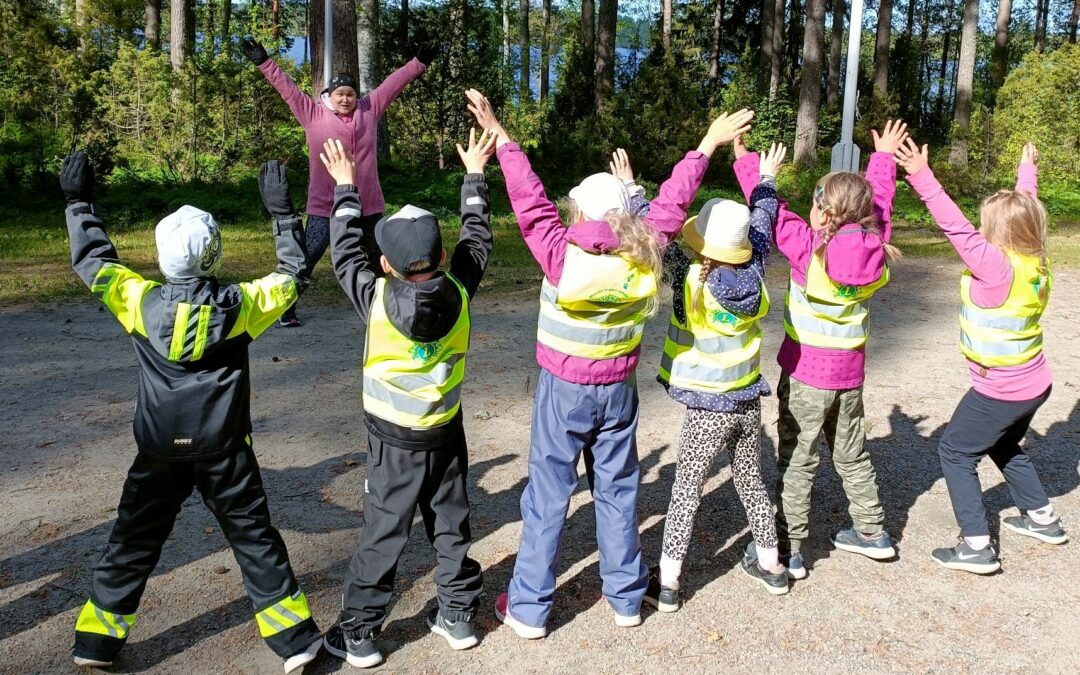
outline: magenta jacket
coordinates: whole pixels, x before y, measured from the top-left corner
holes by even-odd
[[[975,304],[988,308],[1000,306],[1007,299],[1013,280],[1013,271],[1007,255],[999,248],[989,242],[970,222],[946,193],[930,169],[926,168],[908,177],[909,182],[972,274],[971,297]],[[986,368],[969,360],[968,367],[974,389],[985,396],[1005,401],[1027,401],[1041,396],[1052,383],[1052,373],[1042,352],[1029,362],[1015,366]],[[1036,166],[1023,164],[1018,167],[1016,190],[1038,197]]]
[[[341,116],[330,110],[319,99],[305,94],[271,58],[258,67],[285,101],[304,130],[309,152],[309,177],[307,207],[307,214],[329,218],[332,210],[335,183],[318,158],[325,140],[338,138],[354,158],[356,163],[354,183],[358,186],[361,206],[364,215],[381,213],[385,207],[378,176],[376,149],[376,132],[379,119],[404,88],[427,69],[419,60],[414,59],[394,72],[381,84],[364,97],[357,100],[356,110],[350,116]]]
[[[526,244],[548,280],[557,287],[561,278],[567,245],[572,243],[587,251],[595,253],[609,253],[618,249],[618,241],[606,222],[598,221],[583,222],[567,227],[563,224],[556,206],[546,195],[540,179],[533,171],[526,155],[516,143],[506,143],[498,149],[497,154],[503,172],[510,201]],[[670,178],[663,183],[645,218],[666,245],[677,237],[687,217],[687,211],[697,192],[710,160],[701,153],[692,150],[676,165]],[[628,354],[611,359],[597,360],[566,355],[537,343],[536,356],[539,365],[560,379],[579,384],[609,384],[624,381],[635,372],[640,356],[640,347]]]
[[[812,347],[800,344],[785,334],[777,358],[782,370],[794,379],[819,389],[836,390],[861,387],[865,378],[865,348],[847,350]],[[838,282],[851,285],[865,285],[879,279],[885,263],[885,254],[879,238],[874,235],[849,234],[843,237],[834,237],[825,249],[825,265],[829,277]],[[787,202],[781,199],[775,234],[776,246],[789,261],[792,278],[800,285],[805,284],[807,269],[819,239],[804,219],[789,210]],[[895,193],[896,169],[892,154],[876,152],[871,155],[865,175],[873,190],[875,212],[885,243],[891,240],[891,218]],[[747,199],[759,180],[759,158],[757,153],[750,153],[735,162],[735,173]],[[859,229],[859,225],[849,224],[841,228]]]

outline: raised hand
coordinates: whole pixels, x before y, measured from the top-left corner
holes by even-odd
[[[735,158],[738,159],[750,153],[749,150],[746,146],[742,135],[738,135],[732,141]]]
[[[914,174],[928,167],[929,163],[929,152],[928,145],[924,145],[920,148],[910,137],[905,139],[904,143],[898,147],[895,153],[894,158],[897,164],[904,168],[908,175]]]
[[[59,177],[61,189],[68,203],[81,202],[91,202],[95,181],[93,169],[85,152],[77,151],[67,156],[63,162]]]
[[[265,62],[269,57],[265,49],[261,44],[250,37],[246,37],[241,41],[240,48],[245,57],[257,66]]]
[[[510,141],[510,137],[497,119],[487,98],[480,92],[474,89],[468,89],[465,93],[469,102],[467,107],[482,128],[495,134],[497,139],[496,144],[501,145]]]
[[[897,150],[909,136],[907,132],[907,124],[899,120],[888,120],[884,128],[884,131],[880,133],[876,130],[871,130],[872,135],[875,147],[875,151],[894,154]]]
[[[768,151],[761,157],[759,165],[759,175],[775,177],[787,154],[787,149],[785,145],[781,143],[773,143]]]
[[[470,128],[469,143],[467,150],[460,143],[456,145],[459,156],[468,174],[482,174],[487,162],[494,153],[496,137],[494,133],[485,129],[478,140],[474,128]]]
[[[291,217],[295,215],[295,210],[290,196],[287,175],[285,166],[276,160],[264,162],[260,167],[259,186],[261,196],[264,204],[271,216],[276,219]]]
[[[1034,143],[1028,143],[1023,146],[1020,164],[1024,164],[1037,165],[1039,158],[1039,153]]]
[[[750,131],[754,112],[746,108],[734,113],[723,113],[713,121],[697,150],[710,157],[718,146],[731,142],[737,137]]]
[[[431,42],[425,42],[416,47],[415,52],[415,56],[420,62],[426,66],[430,66],[433,61],[439,56],[441,50],[438,44]]]
[[[612,159],[609,165],[611,174],[623,181],[623,183],[629,185],[635,182],[634,173],[626,152],[623,148],[619,148],[612,153]]]
[[[335,179],[337,185],[354,185],[355,161],[344,148],[339,139],[330,139],[324,142],[323,149],[319,156],[331,177]]]

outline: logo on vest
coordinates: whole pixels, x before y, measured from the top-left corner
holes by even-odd
[[[600,303],[617,303],[624,302],[629,299],[629,295],[623,289],[603,289],[591,294],[588,298],[589,302]]]
[[[718,310],[713,313],[712,318],[713,322],[723,324],[734,325],[737,321],[736,317],[732,313],[720,310]]]
[[[441,342],[436,341],[429,343],[414,343],[410,351],[410,355],[412,359],[426,363],[435,357],[441,348]]]
[[[835,292],[836,296],[843,299],[852,299],[858,294],[859,286],[851,285],[837,285]]]

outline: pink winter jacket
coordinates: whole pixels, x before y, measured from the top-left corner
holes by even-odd
[[[341,116],[330,110],[319,99],[305,94],[271,58],[258,67],[270,83],[279,93],[304,129],[309,151],[309,178],[307,208],[307,214],[329,218],[331,214],[335,182],[326,171],[319,158],[325,140],[338,138],[355,159],[355,183],[358,187],[363,215],[381,213],[385,206],[377,171],[376,140],[377,124],[387,108],[406,86],[427,69],[419,60],[414,59],[397,70],[366,96],[358,99],[356,109],[350,116]]]
[[[825,264],[828,275],[837,282],[852,285],[866,285],[880,278],[886,260],[880,239],[889,242],[891,237],[891,217],[895,192],[896,169],[892,154],[876,152],[871,155],[865,175],[873,190],[874,209],[882,235],[881,239],[871,234],[852,234],[831,239],[825,250]],[[836,390],[861,387],[865,377],[865,348],[847,350],[812,347],[798,343],[785,334],[776,359],[782,370],[794,379],[819,389]],[[805,284],[807,269],[819,240],[806,221],[788,209],[787,202],[781,200],[775,235],[776,246],[790,262],[792,279],[798,284]],[[759,157],[757,153],[749,153],[735,162],[735,172],[747,200],[759,179]],[[839,229],[859,229],[858,225],[850,224]]]
[[[972,274],[971,297],[975,304],[987,308],[1000,306],[1008,296],[1013,282],[1013,270],[1007,255],[999,248],[989,242],[970,222],[946,193],[930,169],[926,168],[908,177],[909,183],[924,202],[933,217]],[[1042,352],[1029,362],[1015,366],[992,368],[986,368],[969,360],[968,367],[974,389],[985,396],[1006,401],[1027,401],[1041,396],[1052,383],[1052,374],[1044,355]],[[1036,165],[1021,164],[1018,169],[1016,188],[1038,198]]]
[[[526,244],[548,280],[557,287],[561,278],[567,245],[572,243],[584,250],[595,253],[608,253],[616,251],[619,243],[606,222],[595,221],[579,223],[569,227],[564,226],[555,205],[546,195],[540,179],[533,171],[526,155],[516,143],[507,143],[498,149],[497,154],[505,179],[510,201]],[[645,219],[658,234],[665,246],[678,236],[687,216],[687,211],[703,179],[709,160],[704,154],[692,150],[675,167],[670,178],[663,183]],[[561,379],[578,384],[610,384],[623,381],[634,373],[640,357],[640,347],[626,355],[610,359],[597,360],[566,355],[537,343],[536,356],[539,365]]]

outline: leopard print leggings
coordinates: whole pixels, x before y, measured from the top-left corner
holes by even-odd
[[[731,465],[735,487],[746,513],[756,545],[761,548],[774,548],[778,543],[774,519],[774,508],[760,476],[760,432],[761,416],[760,399],[737,403],[734,412],[716,412],[688,407],[680,438],[676,474],[665,524],[663,554],[673,560],[683,561],[689,545],[695,515],[699,505],[703,486],[714,458],[721,449],[732,449]]]

